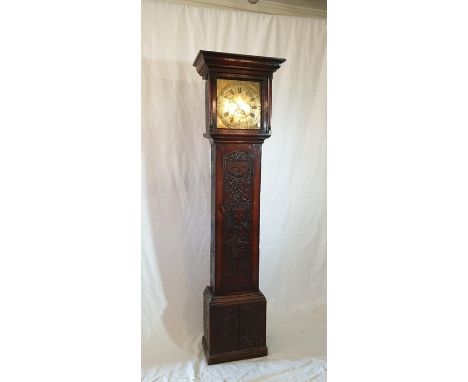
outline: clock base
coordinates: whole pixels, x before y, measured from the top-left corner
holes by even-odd
[[[265,356],[269,353],[266,346],[266,297],[259,291],[215,296],[211,287],[206,287],[204,293],[204,334],[202,342],[208,364],[212,364]]]
[[[266,346],[258,348],[229,352],[211,355],[209,352],[204,335],[202,338],[202,342],[205,355],[208,365],[217,364],[221,363],[234,361],[254,358],[266,356],[268,355],[268,350]]]

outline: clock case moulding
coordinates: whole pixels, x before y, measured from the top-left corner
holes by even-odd
[[[211,237],[210,264],[210,285],[205,288],[203,295],[204,334],[202,342],[208,364],[212,364],[256,357],[267,355],[266,336],[266,299],[259,289],[259,232],[261,165],[261,150],[263,141],[271,136],[271,124],[272,84],[273,74],[285,60],[281,58],[254,56],[200,50],[193,64],[198,73],[206,82],[206,132],[204,136],[209,139],[211,146]],[[244,81],[256,81],[260,83],[261,110],[260,121],[260,128],[248,129],[217,128],[217,78]]]

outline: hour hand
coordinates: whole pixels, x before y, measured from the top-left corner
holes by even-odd
[[[244,116],[245,114],[245,113],[243,109],[236,103],[237,107],[235,111],[233,112],[235,113],[239,110]]]

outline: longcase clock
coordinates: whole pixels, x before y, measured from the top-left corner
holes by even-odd
[[[206,83],[206,136],[211,142],[211,239],[210,284],[204,291],[204,335],[202,341],[208,364],[225,362],[267,355],[266,338],[266,298],[259,289],[259,231],[261,164],[261,150],[264,140],[270,137],[273,74],[286,59],[206,51],[200,51],[193,64]]]

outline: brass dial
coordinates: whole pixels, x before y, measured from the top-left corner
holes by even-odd
[[[228,80],[224,79],[217,79],[217,116],[218,128],[239,129],[260,129],[261,123],[261,111],[260,88],[260,83],[253,81]]]

